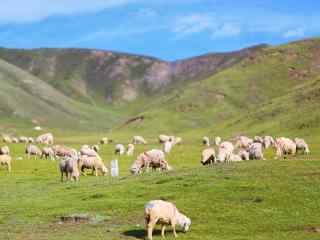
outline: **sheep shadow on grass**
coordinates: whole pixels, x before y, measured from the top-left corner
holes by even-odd
[[[137,239],[146,239],[146,233],[145,229],[133,229],[135,230],[130,230],[123,232],[123,234],[124,236],[133,237]],[[154,234],[161,234],[161,232],[156,230],[155,229]]]

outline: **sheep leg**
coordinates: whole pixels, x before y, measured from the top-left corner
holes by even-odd
[[[61,182],[63,182],[63,172],[61,172]]]
[[[152,234],[153,236],[153,231],[155,224],[155,223],[151,221],[147,224],[148,238],[150,240],[154,239],[153,238],[153,237]]]
[[[177,238],[178,236],[176,232],[176,229],[175,224],[171,223],[171,224],[173,231],[174,237]]]
[[[9,162],[7,165],[8,172],[11,172],[11,164]]]
[[[165,230],[166,226],[165,225],[161,225],[161,235],[164,240],[165,237]]]
[[[94,168],[95,175],[97,178],[98,174],[98,169],[96,168]]]

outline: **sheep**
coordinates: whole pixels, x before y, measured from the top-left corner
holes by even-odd
[[[80,155],[85,155],[90,157],[94,157],[98,156],[98,154],[94,149],[90,148],[91,147],[87,145],[83,145],[80,149]]]
[[[172,148],[174,145],[171,139],[171,138],[163,144],[164,151],[167,155],[168,154],[171,152]]]
[[[17,137],[13,137],[12,139],[12,143],[19,143],[19,139]]]
[[[132,144],[128,144],[127,150],[127,154],[126,152],[127,156],[132,156],[133,155],[135,146]]]
[[[69,156],[64,157],[64,159],[60,161],[59,165],[61,176],[61,182],[63,182],[63,177],[65,173],[66,179],[67,180],[72,180],[79,181],[80,173],[79,174],[78,161],[78,157],[76,153],[71,157]]]
[[[204,136],[202,140],[203,145],[207,146],[208,148],[210,146],[210,142],[209,137],[205,136]]]
[[[41,159],[45,158],[46,159],[50,158],[48,159],[53,160],[54,160],[54,156],[55,156],[54,150],[50,147],[44,147],[42,148]]]
[[[215,137],[214,141],[216,146],[220,146],[218,145],[220,144],[222,140],[221,137],[217,136],[218,137]]]
[[[2,138],[3,138],[3,142],[6,143],[12,143],[12,141],[11,137],[7,135],[3,135]]]
[[[10,150],[8,146],[3,146],[1,147],[0,148],[0,155],[9,155],[10,154]]]
[[[30,157],[32,154],[35,158],[36,160],[37,156],[41,156],[42,154],[42,152],[36,145],[30,144],[26,146],[25,152],[27,155],[29,160],[30,158]]]
[[[115,154],[123,155],[125,153],[125,149],[124,145],[120,144],[117,144],[115,147]]]
[[[241,148],[248,149],[249,147],[253,142],[253,140],[245,136],[239,136],[237,139],[235,146],[238,148]]]
[[[4,166],[8,166],[7,167],[8,172],[11,172],[11,163],[12,159],[11,156],[7,155],[0,155],[0,165]]]
[[[108,170],[104,164],[101,158],[97,156],[80,156],[79,161],[79,168],[84,176],[85,174],[84,169],[92,169],[92,175],[98,176],[98,170],[104,175],[108,174]]]
[[[171,138],[167,135],[162,135],[164,134],[160,135],[159,134],[158,140],[159,138],[159,143],[164,143],[170,139]]]
[[[249,156],[249,152],[246,150],[242,149],[238,152],[237,156],[238,154],[240,156],[242,160],[249,160],[250,159]]]
[[[229,161],[232,162],[238,162],[242,161],[241,155],[240,157],[238,154],[231,153],[230,156]]]
[[[28,143],[34,143],[35,142],[34,138],[30,137],[28,139]]]
[[[55,156],[58,157],[74,156],[77,152],[75,149],[60,145],[56,145],[52,147]]]
[[[252,160],[265,160],[264,156],[263,155],[263,147],[262,143],[258,142],[253,142],[255,143],[251,144],[248,150],[249,152],[249,158]]]
[[[258,136],[255,136],[253,140],[253,142],[259,143],[263,143],[264,142],[262,137]]]
[[[266,150],[267,149],[271,146],[273,146],[275,142],[273,138],[274,137],[268,136],[264,136],[263,139],[263,146]]]
[[[147,144],[147,141],[141,136],[134,136],[132,142],[134,144]]]
[[[297,147],[295,142],[288,138],[282,137],[275,139],[276,157],[277,158],[278,158],[284,155],[295,155]]]
[[[295,138],[294,141],[296,145],[296,147],[297,153],[300,149],[303,153],[309,154],[310,152],[308,145],[305,141],[304,139],[299,138]]]
[[[131,173],[133,174],[137,174],[141,173],[142,170],[145,169],[148,171],[150,167],[153,169],[167,170],[171,170],[171,168],[168,163],[165,159],[165,155],[163,151],[157,149],[153,149],[151,150],[143,153],[139,155],[132,165],[130,169]]]
[[[102,145],[107,144],[109,143],[109,139],[107,137],[103,137],[100,141],[101,146]]]
[[[210,165],[212,166],[214,164],[216,156],[215,155],[215,150],[212,148],[207,148],[202,151],[202,157],[201,161],[202,165]]]
[[[20,136],[19,138],[19,142],[22,143],[28,143],[28,138],[24,136]]]
[[[47,134],[43,134],[37,137],[36,142],[40,144],[47,144],[45,145],[53,144],[54,142],[54,138],[52,133],[45,133]]]
[[[224,141],[226,142],[222,142],[219,146],[219,150],[217,158],[217,161],[222,162],[226,162],[226,163],[230,162],[230,158],[232,153],[233,153],[234,149],[234,147],[232,143],[230,142]]]
[[[171,225],[173,232],[175,238],[177,238],[176,225],[180,226],[186,233],[189,229],[191,224],[191,220],[186,216],[178,211],[177,207],[173,203],[161,200],[154,200],[147,203],[144,208],[145,221],[147,234],[149,240],[152,240],[153,236],[153,230],[156,224],[161,224],[161,234],[162,238],[165,238],[165,225]]]

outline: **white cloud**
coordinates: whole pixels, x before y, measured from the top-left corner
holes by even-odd
[[[289,30],[283,34],[283,37],[286,38],[290,38],[303,37],[305,34],[305,30],[302,28],[295,28],[297,29],[293,29]]]
[[[116,7],[140,1],[138,0],[47,0],[49,1],[41,0],[2,0],[0,10],[0,23],[18,23],[31,22],[41,20],[54,15],[63,15],[83,13],[96,11],[114,7]]]
[[[238,35],[241,33],[241,28],[239,24],[233,23],[224,23],[221,27],[215,30],[212,35],[213,38],[224,37],[230,37]]]

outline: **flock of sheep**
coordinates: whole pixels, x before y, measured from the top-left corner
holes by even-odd
[[[78,181],[81,175],[86,175],[85,170],[91,169],[93,175],[98,176],[98,174],[106,175],[108,170],[99,154],[100,145],[83,145],[79,150],[63,145],[54,145],[54,139],[52,133],[47,133],[41,135],[35,139],[28,137],[15,137],[3,136],[4,143],[26,143],[25,154],[26,152],[28,159],[32,156],[53,160],[60,157],[59,167],[61,175],[61,181],[68,180],[73,180]],[[296,138],[292,140],[288,138],[282,137],[274,139],[270,136],[261,137],[257,136],[252,139],[245,136],[240,136],[231,141],[223,141],[219,136],[213,139],[214,144],[217,148],[217,155],[215,148],[211,146],[209,137],[203,137],[202,142],[205,148],[202,152],[201,164],[206,165],[212,165],[221,162],[227,163],[248,160],[264,160],[264,150],[273,147],[276,153],[276,158],[288,155],[294,155],[299,151],[307,154],[310,153],[308,145],[304,139]],[[179,225],[186,233],[191,225],[191,220],[187,217],[178,211],[175,205],[169,202],[159,200],[155,200],[145,204],[145,216],[148,238],[152,240],[152,233],[156,224],[161,224],[161,236],[164,237],[165,225],[171,225],[175,238],[176,236],[175,226]],[[182,138],[174,136],[160,135],[157,140],[163,145],[163,149],[153,149],[140,153],[131,166],[130,171],[133,174],[139,174],[150,169],[163,171],[167,171],[172,169],[166,158],[174,146],[182,143]],[[147,141],[141,136],[134,136],[131,143],[128,144],[127,148],[121,144],[115,144],[115,154],[133,156],[136,144],[147,144]],[[7,166],[8,171],[11,172],[11,159],[9,146],[4,146],[0,148],[0,164]],[[101,145],[113,142],[105,137],[100,140]],[[35,143],[44,145],[41,150]]]

